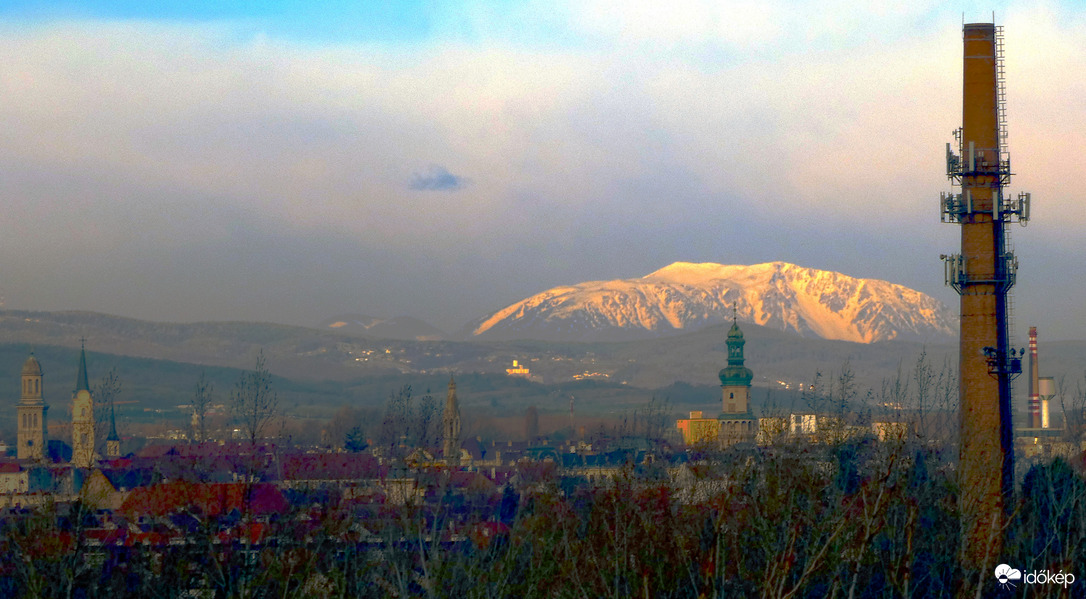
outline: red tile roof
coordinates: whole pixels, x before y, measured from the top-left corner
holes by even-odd
[[[244,511],[246,487],[245,483],[195,483],[178,481],[133,489],[122,505],[121,511],[134,517],[142,514],[160,516],[189,509],[197,509],[206,516],[217,516],[235,510]],[[284,513],[288,508],[288,503],[276,486],[266,483],[256,483],[251,486],[250,509],[253,515]]]
[[[354,453],[323,453],[321,454],[299,454],[284,457],[282,463],[282,476],[284,480],[300,481],[309,480],[356,480],[378,478],[382,476],[384,470],[373,455]]]

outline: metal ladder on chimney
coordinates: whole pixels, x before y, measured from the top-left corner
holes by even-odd
[[[1004,35],[1002,26],[995,26],[995,52],[996,86],[997,132],[999,159],[999,167],[1003,186],[1010,183],[1010,162],[1007,138],[1008,132],[1006,109],[1006,96],[1004,50]]]
[[[1004,200],[1002,186],[1009,185],[1011,176],[1008,143],[1008,131],[1006,111],[1006,94],[1004,48],[1004,30],[1002,26],[996,26],[994,43],[995,57],[996,83],[997,139],[999,158],[1000,188],[997,199],[1001,204]],[[1014,348],[1014,299],[1013,286],[1008,286],[1006,293],[1006,321],[1008,348]],[[1010,220],[1003,220],[1004,237],[1004,247],[1002,251],[1009,256],[1013,256],[1014,247],[1009,228]]]

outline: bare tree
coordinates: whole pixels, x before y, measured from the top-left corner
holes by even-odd
[[[415,448],[432,449],[438,446],[442,433],[442,420],[435,398],[428,392],[415,402],[410,385],[403,385],[398,392],[391,393],[386,403],[384,415],[377,438],[380,446],[388,457],[401,458]]]
[[[674,421],[671,415],[671,405],[670,398],[665,396],[661,401],[653,394],[646,409],[646,436],[651,439],[663,439],[674,429]]]
[[[261,456],[255,451],[257,441],[263,438],[269,425],[273,424],[278,414],[278,397],[272,388],[271,375],[267,368],[265,355],[262,350],[257,353],[254,370],[243,372],[230,395],[230,411],[235,421],[239,424],[248,440],[252,451],[251,455],[246,456],[243,503],[241,514],[242,520],[247,526],[252,520],[252,498],[258,471],[263,465]],[[251,597],[251,586],[257,574],[256,564],[247,558],[240,569],[239,582],[242,597]],[[252,536],[246,533],[241,540],[246,557],[252,555]]]
[[[923,438],[931,436],[930,426],[934,390],[937,380],[937,376],[927,357],[926,348],[919,355],[913,368],[912,375],[912,380],[915,384],[914,398],[917,422],[916,427],[916,434]]]
[[[380,445],[388,457],[393,458],[403,457],[402,445],[406,446],[410,436],[411,415],[413,410],[412,405],[412,391],[410,385],[404,385],[396,392],[390,393],[386,406],[378,437]]]
[[[115,367],[112,367],[107,374],[94,384],[92,394],[94,405],[94,437],[98,444],[104,444],[109,431],[113,405],[122,390],[122,383]]]
[[[193,436],[197,442],[203,442],[207,440],[206,421],[207,412],[213,401],[213,383],[207,380],[204,372],[202,371],[199,379],[196,384],[192,402],[193,416]]]
[[[660,400],[653,394],[647,404],[624,415],[623,428],[615,433],[619,436],[628,436],[642,437],[652,440],[662,439],[672,420],[669,412],[670,400],[666,398]]]
[[[958,376],[953,363],[947,357],[941,367],[933,363],[924,348],[918,355],[912,367],[907,372],[899,365],[895,378],[883,382],[879,400],[889,415],[895,413],[908,423],[909,441],[931,449],[950,449],[955,442],[958,424],[957,414]]]
[[[858,415],[862,414],[864,419],[870,419],[866,412],[874,393],[870,391],[862,397],[864,406],[857,401],[861,396],[850,362],[847,358],[836,375],[832,371],[827,378],[819,371],[815,374],[813,382],[802,388],[801,399],[815,415],[817,419],[815,429],[820,437],[836,445],[846,441],[849,434],[849,427],[858,421]]]
[[[806,406],[806,410],[817,413],[825,410],[823,404],[826,392],[822,371],[816,371],[812,382],[801,387],[801,400]]]
[[[959,386],[959,376],[956,365],[947,357],[936,379],[934,404],[932,412],[936,421],[935,426],[930,427],[935,432],[932,436],[937,446],[944,448],[947,452],[947,456],[951,459],[956,459],[960,432],[958,415],[960,409]]]
[[[1086,434],[1086,391],[1083,387],[1083,381],[1077,382],[1074,394],[1068,399],[1068,393],[1065,376],[1060,376],[1056,383],[1056,395],[1059,400],[1064,422],[1064,438],[1077,446]]]
[[[836,379],[835,384],[831,384],[831,406],[837,415],[842,416],[855,409],[854,403],[860,396],[860,392],[855,375],[851,369],[851,360],[846,358]]]
[[[243,373],[231,394],[230,408],[233,416],[252,445],[262,438],[267,427],[274,419],[278,411],[278,398],[272,387],[271,376],[266,366],[266,359],[261,349],[257,356],[254,370]]]
[[[416,447],[428,449],[438,447],[440,443],[442,423],[436,400],[428,389],[426,394],[420,399],[417,410],[411,425],[414,434]]]
[[[364,440],[366,432],[363,428],[365,418],[361,411],[351,406],[341,406],[324,427],[324,436],[329,444],[336,449],[344,447],[345,440],[348,432],[357,428]]]

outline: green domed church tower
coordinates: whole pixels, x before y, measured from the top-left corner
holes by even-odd
[[[749,407],[749,396],[753,375],[752,371],[744,366],[744,351],[745,339],[736,322],[734,322],[727,336],[728,358],[728,365],[718,373],[723,391],[723,410],[724,414],[748,412]]]
[[[703,411],[691,411],[689,419],[681,419],[677,421],[677,427],[682,433],[684,443],[689,446],[695,445],[710,444],[723,448],[740,442],[750,443],[755,441],[757,434],[757,422],[750,408],[750,394],[753,372],[744,366],[744,351],[745,339],[737,323],[736,310],[733,309],[733,324],[727,335],[728,365],[719,372],[722,390],[722,411],[717,418],[703,417]]]
[[[733,324],[727,335],[728,365],[719,374],[722,390],[722,412],[718,418],[721,422],[720,439],[725,445],[743,441],[753,441],[755,434],[755,419],[750,407],[750,394],[753,372],[744,366],[744,351],[745,339],[733,314]]]

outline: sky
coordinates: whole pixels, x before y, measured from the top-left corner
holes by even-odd
[[[1008,139],[1015,176],[1009,190],[1032,192],[1032,221],[1011,231],[1020,266],[1014,297],[1015,336],[1024,341],[1026,326],[1038,326],[1043,339],[1086,339],[1086,189],[1086,5],[1079,2],[897,3],[758,1],[673,2],[576,0],[348,2],[20,2],[0,2],[0,298],[7,309],[88,310],[158,321],[248,320],[314,326],[328,317],[356,313],[385,318],[408,314],[449,330],[552,286],[645,275],[676,261],[746,264],[780,261],[907,285],[957,307],[957,295],[944,285],[940,254],[959,252],[959,227],[939,222],[939,193],[952,190],[945,176],[945,145],[961,121],[961,22],[995,22],[1005,27]]]

